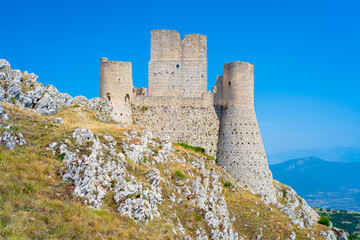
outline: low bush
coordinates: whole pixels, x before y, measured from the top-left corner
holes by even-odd
[[[322,215],[322,217],[321,215],[318,221],[318,223],[329,227],[331,223],[328,217]]]
[[[186,177],[182,172],[178,170],[178,171],[175,172],[176,175],[180,178],[185,178]]]
[[[224,183],[224,187],[235,187],[235,185],[231,182],[229,181],[227,181]]]

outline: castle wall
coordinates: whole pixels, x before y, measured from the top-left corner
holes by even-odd
[[[219,116],[218,108],[215,108],[213,104],[213,94],[207,93],[202,97],[168,97],[146,96],[136,96],[133,106],[133,120],[135,125],[151,129],[154,135],[160,136],[167,135],[175,142],[184,142],[194,146],[200,146],[205,148],[208,154],[215,156],[218,138],[219,122],[218,114]]]
[[[206,36],[195,34],[186,35],[182,41],[178,32],[170,30],[153,30],[151,33],[151,58],[149,63],[148,80],[148,90],[150,96],[166,96],[201,97],[207,90],[207,40]]]
[[[131,62],[127,62],[109,61],[105,58],[101,58],[100,69],[100,85],[99,96],[103,98],[109,99],[113,106],[113,110],[112,117],[117,121],[131,124],[132,122],[131,102],[133,97],[132,68]]]
[[[273,178],[268,166],[266,155],[261,136],[260,130],[258,125],[254,107],[254,90],[253,65],[241,62],[225,63],[222,82],[223,94],[223,105],[219,136],[217,162],[219,165],[224,167],[230,175],[242,185],[257,193],[263,194],[269,197],[272,201],[276,201],[274,187],[272,183]]]

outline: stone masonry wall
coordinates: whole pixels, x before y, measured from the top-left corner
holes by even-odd
[[[101,58],[100,67],[100,82],[99,97],[108,99],[112,103],[113,107],[112,117],[117,121],[132,124],[131,102],[133,95],[132,70],[132,66],[131,62],[108,61],[106,58]]]
[[[275,190],[272,182],[273,178],[269,168],[254,108],[254,90],[253,65],[242,62],[225,63],[223,79],[219,78],[217,80],[222,81],[223,99],[222,114],[220,128],[218,147],[217,163],[225,168],[233,178],[237,180],[239,184],[246,186],[253,191],[268,197],[271,202],[276,202]]]
[[[177,97],[165,97],[143,96],[136,96],[133,105],[133,120],[134,124],[142,127],[149,128],[153,131],[154,135],[162,136],[163,135],[168,135],[175,142],[184,142],[194,146],[199,146],[204,147],[209,155],[215,156],[218,138],[219,124],[219,114],[218,109],[213,106],[213,94],[207,93],[202,97],[195,98]]]
[[[182,41],[178,32],[170,30],[153,30],[151,33],[151,58],[149,64],[148,80],[149,96],[172,96],[195,97],[201,97],[207,90],[207,41],[206,36],[195,34],[186,35]]]

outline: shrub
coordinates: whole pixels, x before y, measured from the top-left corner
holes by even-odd
[[[11,101],[13,104],[17,104],[16,103],[17,98],[15,97],[11,97]]]
[[[227,181],[224,183],[224,187],[235,187],[235,185],[231,182],[229,181]]]
[[[125,181],[128,182],[130,181],[128,177],[125,177]]]
[[[33,182],[27,182],[23,188],[23,192],[26,193],[31,193],[36,191],[35,186],[31,183]]]
[[[176,175],[180,178],[185,178],[186,177],[182,172],[178,170],[178,171],[175,172]]]
[[[318,223],[329,227],[330,225],[330,221],[328,217],[321,215],[318,221]]]
[[[66,154],[64,153],[60,154],[57,156],[57,159],[62,161],[62,159],[63,161]]]
[[[351,234],[348,236],[348,240],[353,240],[360,239],[358,235],[356,234]]]
[[[142,107],[143,110],[148,110],[150,108],[146,105],[145,105],[143,106]]]
[[[193,212],[193,215],[196,221],[201,221],[203,218],[195,212]]]

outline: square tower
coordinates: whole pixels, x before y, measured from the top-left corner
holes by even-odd
[[[177,31],[169,30],[151,30],[151,58],[149,63],[148,82],[148,91],[150,96],[167,96],[190,97],[200,97],[207,92],[207,37],[203,35],[193,34],[185,35],[183,40],[180,39],[180,35]]]

